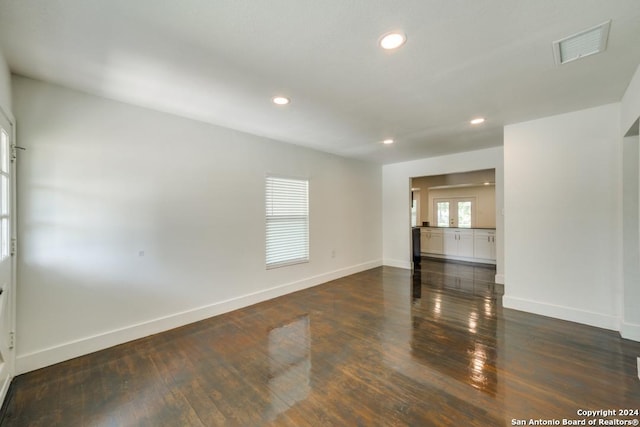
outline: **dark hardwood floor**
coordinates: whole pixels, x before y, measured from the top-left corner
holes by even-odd
[[[640,409],[640,382],[637,376],[636,357],[640,356],[640,343],[624,340],[613,332],[501,308],[502,287],[493,283],[494,267],[425,260],[416,272],[387,267],[378,268],[200,322],[16,377],[1,426],[261,426],[393,426],[506,426],[520,420],[596,419],[578,415],[577,410],[614,409]],[[634,419],[640,416],[609,418]]]

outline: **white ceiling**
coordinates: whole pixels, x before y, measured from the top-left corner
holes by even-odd
[[[640,60],[640,0],[253,0],[0,0],[0,46],[13,72],[135,104],[345,156],[386,163],[501,145],[503,125],[620,100]],[[608,20],[612,20],[607,51],[558,67],[554,64],[552,42]],[[407,34],[408,42],[396,52],[383,51],[376,44],[381,34],[399,28]],[[270,101],[275,94],[283,94],[293,101],[286,107],[275,107]],[[473,128],[467,121],[476,116],[486,116],[487,123]],[[379,142],[391,136],[398,142],[387,147]]]

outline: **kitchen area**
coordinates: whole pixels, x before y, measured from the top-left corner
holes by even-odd
[[[495,169],[489,169],[469,172],[411,178],[411,217],[414,264],[420,262],[421,257],[436,258],[485,264],[496,264],[496,214]]]

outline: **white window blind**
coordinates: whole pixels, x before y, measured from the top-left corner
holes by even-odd
[[[273,268],[296,263],[308,262],[309,258],[308,204],[308,180],[304,180],[267,176],[266,182],[266,268]]]

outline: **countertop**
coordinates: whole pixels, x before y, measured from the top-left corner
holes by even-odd
[[[445,230],[449,229],[470,230],[496,230],[495,226],[494,228],[487,227],[474,227],[470,228],[450,227],[443,227],[431,226],[427,227],[421,226],[415,226],[417,227],[412,227],[415,228],[438,229]]]

